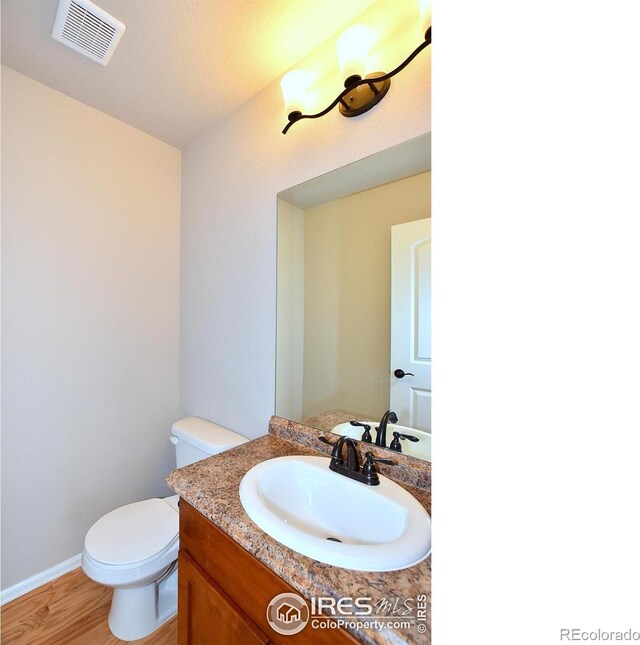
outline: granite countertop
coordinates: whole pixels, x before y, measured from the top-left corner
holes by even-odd
[[[304,420],[303,423],[308,426],[327,431],[331,431],[332,428],[339,424],[362,418],[360,415],[341,410],[326,410],[326,411]]]
[[[398,611],[406,599],[414,599],[408,604],[414,608],[414,613],[404,618],[398,613],[397,620],[406,620],[415,615],[416,596],[425,594],[427,606],[426,633],[418,633],[415,623],[408,629],[392,629],[356,628],[348,630],[366,645],[427,644],[430,640],[430,593],[431,585],[430,558],[410,568],[391,572],[364,572],[343,569],[315,561],[294,551],[274,540],[255,525],[245,512],[240,502],[238,490],[240,482],[246,472],[260,462],[280,456],[327,454],[329,447],[317,441],[318,430],[274,417],[270,423],[270,434],[251,441],[221,454],[173,471],[166,481],[171,488],[236,542],[306,597],[330,596],[337,599],[344,597],[371,597],[373,603],[397,603]],[[430,463],[427,478],[419,461],[413,460],[419,473],[406,475],[410,468],[402,468],[394,479],[411,493],[430,511]],[[380,615],[391,615],[390,611]]]

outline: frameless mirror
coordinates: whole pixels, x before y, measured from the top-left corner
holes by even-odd
[[[430,461],[431,419],[430,228],[430,136],[424,135],[283,191],[278,196],[276,415],[321,429],[361,439],[368,424],[373,443],[382,432],[375,433],[385,412],[391,409],[397,416],[390,415],[384,444],[405,454]]]

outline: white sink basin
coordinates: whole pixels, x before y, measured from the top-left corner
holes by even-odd
[[[398,484],[381,475],[378,486],[370,486],[329,470],[329,457],[289,456],[268,460],[257,465],[247,472],[240,484],[240,499],[247,514],[262,530],[281,543],[302,554],[324,563],[360,571],[390,571],[409,567],[427,558],[431,549],[431,529],[430,516],[419,502]]]
[[[399,425],[389,423],[387,426],[386,441],[388,447],[393,439],[393,432],[396,431],[402,434],[411,435],[419,439],[418,443],[407,440],[401,440],[402,453],[414,457],[431,462],[431,434],[427,432]],[[347,422],[335,426],[331,431],[332,433],[360,440],[364,430],[362,427],[352,426]],[[379,425],[379,421],[363,421],[371,426],[371,431],[372,441],[375,441],[376,432],[375,427]]]

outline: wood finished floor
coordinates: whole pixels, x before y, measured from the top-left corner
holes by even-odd
[[[1,614],[1,645],[112,645],[125,643],[111,634],[107,621],[113,591],[92,581],[79,568],[4,605]],[[177,645],[177,620],[175,616],[150,636],[134,642],[141,645]]]

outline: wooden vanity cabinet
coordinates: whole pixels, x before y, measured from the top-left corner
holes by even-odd
[[[192,645],[209,645],[214,642],[253,645],[266,645],[269,641],[268,637],[262,633],[239,606],[210,578],[198,567],[189,556],[182,552],[179,556],[179,591],[180,595],[179,612],[179,642]]]
[[[359,641],[343,629],[312,629],[310,621],[302,631],[294,635],[280,635],[271,628],[266,617],[266,609],[272,598],[281,593],[298,593],[292,587],[234,541],[185,501],[180,499],[180,547],[179,560],[178,645],[264,645],[268,643],[287,645],[356,645]]]

